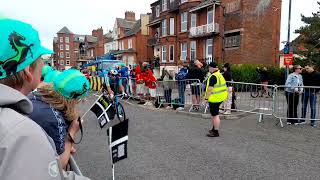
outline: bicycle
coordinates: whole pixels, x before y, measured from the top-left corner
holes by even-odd
[[[265,93],[264,94],[264,89],[263,85],[251,85],[250,92],[251,90],[250,94],[252,98],[263,97],[263,96]],[[267,93],[267,97],[272,97],[273,95],[273,90],[269,88],[268,87]]]
[[[126,120],[126,116],[125,111],[123,106],[120,102],[119,98],[125,96],[125,94],[120,94],[116,95],[113,97],[110,96],[106,90],[102,89],[102,92],[104,96],[108,98],[108,102],[109,101],[111,106],[109,107],[112,108],[113,108],[115,113],[116,113],[117,117],[119,120],[121,122]]]

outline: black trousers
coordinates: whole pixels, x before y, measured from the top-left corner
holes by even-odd
[[[299,94],[295,93],[287,92],[284,94],[286,95],[287,105],[287,118],[288,116],[287,122],[292,123],[296,123],[300,122],[298,121],[297,117],[298,119],[297,109],[299,101]],[[294,119],[292,118],[296,118],[297,119]]]

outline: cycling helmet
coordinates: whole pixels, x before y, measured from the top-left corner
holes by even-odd
[[[112,75],[118,75],[118,71],[116,70],[111,70],[110,73]]]

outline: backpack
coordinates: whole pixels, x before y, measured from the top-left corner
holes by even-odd
[[[175,79],[179,81],[187,79],[186,78],[188,73],[188,69],[184,68],[180,69],[180,70],[176,76]]]

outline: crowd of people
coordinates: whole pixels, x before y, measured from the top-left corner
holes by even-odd
[[[76,109],[76,104],[81,102],[80,99],[86,96],[90,87],[88,80],[79,70],[72,69],[61,72],[54,70],[46,65],[44,68],[44,62],[41,56],[54,53],[41,45],[37,31],[30,25],[26,23],[12,19],[2,17],[0,20],[0,89],[1,93],[0,100],[0,174],[1,180],[26,179],[86,180],[87,178],[65,170],[71,155],[77,150],[74,148],[75,138],[78,131],[82,129],[80,116]]]
[[[287,102],[287,117],[288,115],[287,124],[289,125],[293,124],[297,125],[306,124],[305,118],[307,117],[306,113],[307,111],[308,103],[310,103],[310,111],[311,127],[317,127],[317,121],[315,121],[316,117],[317,103],[317,93],[319,92],[320,82],[320,73],[315,71],[313,64],[307,64],[304,69],[305,71],[303,74],[303,68],[299,65],[293,66],[294,72],[289,75],[286,80],[285,87],[285,94]],[[301,118],[298,117],[298,107],[300,100],[299,100],[301,96],[302,109],[301,107]]]

